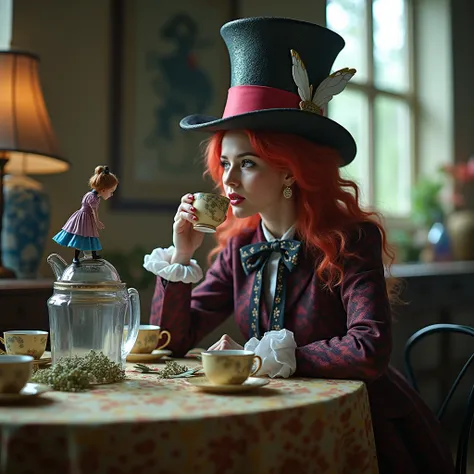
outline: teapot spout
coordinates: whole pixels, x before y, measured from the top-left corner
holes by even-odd
[[[47,262],[50,266],[56,278],[56,280],[60,280],[67,265],[66,261],[59,255],[55,253],[51,254],[47,257]]]

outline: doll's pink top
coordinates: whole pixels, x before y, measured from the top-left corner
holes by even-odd
[[[62,229],[68,232],[79,236],[88,237],[99,237],[99,234],[93,211],[98,209],[100,202],[100,198],[95,192],[88,192],[83,196],[81,208],[72,214]]]

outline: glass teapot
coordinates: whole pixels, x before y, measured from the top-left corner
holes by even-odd
[[[83,259],[79,265],[72,264],[68,266],[65,260],[57,254],[50,254],[47,260],[55,275],[54,291],[47,303],[49,315],[52,361],[53,365],[62,357],[76,355],[83,356],[91,350],[102,352],[113,361],[124,367],[126,359],[136,340],[140,321],[140,304],[138,291],[133,288],[127,289],[125,283],[121,282],[117,270],[106,259]],[[125,337],[124,330],[125,323],[129,326]],[[125,320],[129,314],[129,321]]]

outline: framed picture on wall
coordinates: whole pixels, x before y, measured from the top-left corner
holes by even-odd
[[[182,131],[179,126],[180,119],[187,115],[197,113],[221,116],[229,83],[228,54],[219,32],[221,25],[237,16],[237,0],[177,0],[170,2],[151,0],[111,0],[111,76],[110,163],[121,182],[110,205],[115,209],[145,211],[174,211],[184,193],[212,189],[211,183],[203,180],[202,141],[207,138],[207,134]]]

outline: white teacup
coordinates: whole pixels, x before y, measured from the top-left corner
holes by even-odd
[[[252,351],[242,350],[220,350],[216,351],[207,351],[201,353],[202,359],[203,369],[208,380],[215,385],[238,385],[242,384],[251,376],[255,374],[260,370],[262,363],[261,358]],[[256,362],[257,366],[253,371],[252,368]]]
[[[0,394],[10,394],[19,393],[23,387],[27,384],[32,372],[33,361],[33,357],[24,355],[11,355],[8,354],[4,355],[0,355]]]

